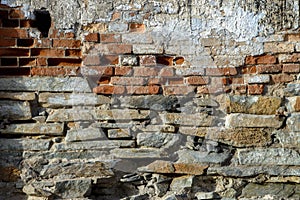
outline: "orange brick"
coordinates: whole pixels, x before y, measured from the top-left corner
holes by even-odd
[[[286,74],[280,74],[276,75],[272,75],[272,81],[275,83],[285,83],[292,82],[294,79],[294,77],[290,75]]]
[[[76,38],[75,37],[75,33],[71,32],[66,32],[64,37],[70,39]]]
[[[101,66],[108,65],[114,65],[118,64],[119,60],[119,57],[114,55],[88,55],[88,56],[84,58],[84,65],[88,66],[91,65],[103,65]]]
[[[18,9],[12,9],[9,14],[10,19],[11,18],[18,19],[16,18],[21,19],[25,18],[25,16],[23,12],[24,11],[22,11]]]
[[[120,43],[121,41],[121,35],[117,34],[100,34],[100,41],[103,43]]]
[[[176,57],[174,60],[174,61],[176,64],[177,65],[182,65],[183,64],[185,59],[183,58],[185,57]]]
[[[0,47],[6,47],[15,46],[16,44],[16,39],[8,39],[10,38],[4,39],[0,38]]]
[[[11,48],[4,48],[0,49],[0,56],[29,56],[29,49],[12,48]]]
[[[82,59],[81,61],[81,59],[65,58],[48,58],[48,65],[51,66],[72,66],[74,67],[79,66],[77,67],[81,66]]]
[[[160,87],[158,86],[152,85],[150,86],[127,86],[126,89],[128,94],[146,94],[144,95],[148,94],[150,95],[155,94],[159,94],[160,92]]]
[[[37,66],[47,66],[47,58],[42,57],[38,57],[37,60]]]
[[[132,67],[128,66],[122,66],[120,67],[115,67],[115,75],[118,76],[128,76],[132,75],[133,69]]]
[[[47,38],[39,38],[41,39],[36,39],[35,42],[36,47],[39,48],[51,48],[52,46],[52,40],[51,40]]]
[[[261,74],[268,73],[278,73],[282,71],[282,66],[280,65],[258,65],[260,66],[256,66],[257,72],[257,73]]]
[[[186,78],[185,77],[185,82],[190,85],[205,85],[209,83],[209,79],[208,77],[196,76],[191,76]]]
[[[256,74],[257,71],[256,66],[249,66],[245,67],[242,67],[241,71],[243,75],[244,74]]]
[[[121,94],[125,93],[125,87],[123,86],[117,86],[105,85],[102,85],[98,86],[94,88],[93,87],[93,92],[99,94]]]
[[[283,67],[283,72],[288,73],[299,73],[300,71],[300,64],[284,64]]]
[[[175,71],[174,68],[170,67],[165,67],[161,69],[159,75],[161,77],[173,77],[175,75]]]
[[[54,49],[37,48],[33,48],[32,50],[31,48],[31,56],[35,56],[52,57],[63,57],[65,53],[65,51],[64,50]]]
[[[99,42],[99,34],[97,33],[89,33],[89,34],[85,36],[85,41],[90,42]]]
[[[95,46],[95,50],[105,54],[107,55],[124,54],[131,53],[132,51],[132,45],[124,44],[99,44]]]
[[[81,67],[81,72],[83,75],[90,76],[112,76],[114,74],[114,70],[113,67],[109,66],[88,66],[84,67]]]
[[[286,39],[289,41],[295,42],[300,41],[300,34],[288,34],[287,36],[286,34]]]
[[[247,85],[234,85],[233,84],[232,89],[235,95],[236,94],[246,94],[247,92]]]
[[[97,82],[99,85],[104,84],[109,84],[110,82],[110,77],[101,77],[99,81]]]
[[[138,32],[142,33],[145,32],[146,26],[144,24],[132,23],[130,24],[129,25],[129,31],[132,32]]]
[[[251,85],[248,85],[248,93],[251,95],[259,95],[264,93],[264,85],[260,84],[255,84]]]
[[[206,75],[213,76],[218,76],[229,75],[227,76],[233,75],[237,75],[237,69],[233,67],[229,67],[225,68],[207,68],[206,71]]]
[[[53,47],[58,47],[73,48],[80,48],[81,44],[81,41],[80,40],[66,39],[54,39],[53,42]]]
[[[148,76],[158,76],[159,70],[159,68],[149,67],[135,67],[134,70],[134,76],[143,76],[141,77]]]
[[[276,57],[271,55],[264,55],[262,56],[257,56],[256,64],[275,64],[277,61]]]
[[[65,76],[76,75],[78,70],[79,69],[75,68],[69,69],[71,68],[55,67],[48,68],[42,67],[33,67],[35,68],[31,68],[31,75],[34,76]]]
[[[169,85],[183,85],[184,83],[184,79],[182,78],[171,78],[167,77],[169,78],[161,78],[161,80],[162,84]]]
[[[0,38],[6,37],[11,38],[26,38],[28,37],[28,33],[26,29],[19,29],[7,28],[3,28],[1,29],[0,30]]]
[[[36,66],[36,59],[34,58],[19,58],[19,66]]]
[[[65,56],[76,57],[81,57],[82,55],[81,50],[79,49],[66,49],[65,54]]]
[[[20,27],[25,28],[35,27],[34,21],[32,20],[20,20]]]

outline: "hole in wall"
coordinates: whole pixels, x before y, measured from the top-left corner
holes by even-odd
[[[49,11],[45,10],[47,9],[43,7],[44,8],[39,9],[35,9],[34,12],[35,17],[36,19],[36,23],[35,21],[38,30],[41,32],[42,37],[48,37],[49,30],[51,26],[51,17]]]

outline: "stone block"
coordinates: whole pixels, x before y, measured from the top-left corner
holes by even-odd
[[[166,158],[170,156],[165,152],[160,149],[156,148],[127,148],[117,149],[117,148],[110,151],[111,155],[112,155],[117,158],[132,158],[130,159],[137,158],[161,158]]]
[[[175,169],[175,173],[177,174],[181,174],[196,175],[203,175],[208,167],[208,165],[195,164],[179,163],[174,163],[173,165]]]
[[[259,84],[264,83],[269,83],[270,81],[271,80],[269,75],[254,75],[250,76],[246,76],[244,80],[245,80],[245,83],[252,84],[257,84],[255,83]]]
[[[173,124],[180,125],[185,126],[183,125],[192,126],[209,127],[214,125],[216,120],[217,119],[213,116],[202,113],[191,114],[175,113],[165,113],[167,114],[162,114],[161,117],[164,123],[169,124]]]
[[[122,41],[123,43],[136,44],[151,44],[153,41],[152,36],[148,33],[143,33],[145,34],[139,33],[129,33],[127,34],[123,34],[122,37]]]
[[[129,129],[109,129],[108,132],[108,138],[111,139],[123,139],[121,138],[125,139],[132,138],[131,130]]]
[[[227,115],[226,118],[225,126],[228,128],[279,128],[282,126],[283,122],[284,121],[279,120],[275,115],[255,115],[247,114],[235,113],[233,114]]]
[[[299,113],[295,114],[297,113],[293,114],[289,117],[288,118],[286,124],[287,124],[287,128],[292,131],[299,132],[300,132],[300,115]]]
[[[55,108],[59,107],[72,106],[77,106],[81,105],[90,106],[96,106],[111,103],[110,98],[102,95],[98,95],[91,93],[71,93],[73,94],[65,93],[40,93],[39,96],[39,102],[43,104],[41,105],[44,107],[50,107]]]
[[[131,56],[126,55],[122,55],[120,56],[119,57],[119,64],[121,64],[123,66],[136,66],[138,65],[138,61],[137,56],[133,56],[129,55]]]
[[[162,174],[169,173],[174,173],[175,171],[175,170],[171,162],[169,161],[157,160],[152,163],[144,167],[142,167],[138,168],[138,171],[143,172],[160,173],[164,173]]]
[[[178,177],[173,179],[170,186],[170,190],[172,191],[176,191],[178,193],[182,192],[186,189],[188,189],[192,188],[194,180],[194,176],[186,175],[188,176],[184,176]]]
[[[291,130],[287,129],[279,129],[281,130],[276,130],[273,132],[274,138],[275,136],[276,141],[278,141],[280,147],[291,148],[300,148],[300,132],[292,132]]]
[[[0,141],[0,151],[8,150],[9,151],[45,151],[49,149],[51,140],[45,139],[38,139],[40,140],[32,139],[28,139],[24,138],[20,139],[6,139],[2,138]]]
[[[32,135],[30,134],[39,135],[53,135],[51,136],[58,135],[63,135],[64,129],[64,124],[60,123],[30,123],[26,124],[10,124],[6,126],[5,127],[5,128],[1,130],[1,134],[13,134]]]
[[[92,186],[92,181],[91,179],[81,178],[80,179],[62,180],[55,182],[54,190],[53,193],[62,198],[82,198],[87,196],[90,194]]]
[[[234,158],[231,162],[241,165],[278,165],[276,166],[283,165],[287,165],[296,166],[300,164],[300,156],[298,151],[292,149],[282,148],[266,148],[268,149],[261,148],[258,148],[254,149],[238,149]]]
[[[35,93],[21,92],[0,92],[0,98],[3,99],[19,100],[24,101],[31,101],[35,100]]]
[[[291,96],[300,96],[300,83],[289,83],[284,90],[285,95],[290,97]]]
[[[5,100],[1,100],[0,103],[0,120],[27,120],[31,119],[32,115],[31,112],[30,103],[28,102],[13,101]],[[0,81],[1,83],[1,78]]]
[[[245,113],[249,114],[266,115],[271,115],[276,114],[276,111],[280,108],[282,100],[282,99],[278,97],[266,96],[229,96],[227,100],[227,112],[230,113]]]
[[[287,99],[288,101],[287,108],[289,112],[300,112],[300,96],[297,96],[293,97],[288,97]]]
[[[16,77],[12,78],[1,78],[0,81],[0,90],[7,91],[37,91],[41,92],[45,91],[52,92],[91,92],[91,89],[86,79],[79,77],[26,77],[18,78],[20,77]]]
[[[147,132],[143,132],[145,133],[138,133],[137,136],[137,145],[141,146],[150,147],[161,148],[165,148],[173,146],[177,143],[178,143],[180,139],[180,135],[168,133],[163,133],[159,132],[155,133]]]
[[[75,129],[68,130],[65,139],[66,142],[84,141],[93,140],[106,139],[105,135],[102,131],[101,129],[97,128],[91,128],[79,129],[75,128]]]
[[[162,54],[164,49],[163,50],[163,46],[147,44],[135,44],[137,45],[133,45],[133,53],[136,54]]]

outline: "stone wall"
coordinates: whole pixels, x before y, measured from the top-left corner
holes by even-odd
[[[32,200],[53,199],[122,199],[126,200],[151,199],[244,199],[300,199],[300,180],[300,65],[299,2],[294,0],[186,0],[154,1],[128,0],[104,1],[84,0],[74,1],[2,0],[0,6],[0,187],[0,199]],[[38,13],[44,14],[41,18]]]

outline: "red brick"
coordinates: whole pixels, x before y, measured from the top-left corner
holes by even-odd
[[[65,56],[76,57],[81,57],[82,55],[81,50],[79,49],[66,49],[65,54]]]
[[[272,81],[275,83],[285,83],[292,82],[294,79],[294,77],[290,75],[286,74],[280,74],[276,75],[272,75]]]
[[[231,78],[227,78],[227,84],[244,84],[244,78],[243,77],[239,77],[233,78],[229,77]]]
[[[17,39],[17,46],[22,47],[32,47],[34,44],[34,40],[32,39]]]
[[[213,76],[218,76],[229,75],[227,76],[232,75],[237,75],[237,69],[233,67],[229,67],[225,68],[207,68],[206,71],[206,75]]]
[[[156,65],[156,57],[152,55],[146,55],[142,56],[139,56],[140,64],[142,66],[151,66]]]
[[[49,38],[64,38],[64,33],[55,29],[50,29],[49,32]]]
[[[132,67],[128,66],[122,66],[120,67],[115,67],[115,75],[118,76],[128,76],[132,75],[133,69]]]
[[[100,85],[103,84],[109,84],[110,82],[110,77],[101,77],[97,83]]]
[[[37,62],[37,66],[47,66],[47,58],[42,57],[38,57],[36,61]]]
[[[190,85],[204,85],[208,84],[209,80],[209,78],[208,77],[196,76],[192,76],[185,78],[185,82]]]
[[[280,65],[258,65],[260,66],[256,66],[257,72],[257,73],[261,74],[274,73],[278,73],[282,71],[282,66]]]
[[[29,76],[30,74],[30,67],[26,67],[18,68],[20,67],[14,68],[7,68],[9,67],[1,68],[0,66],[0,76]]]
[[[176,86],[163,86],[163,91],[164,95],[187,95],[191,93],[194,93],[195,91],[195,87],[193,86],[178,85]]]
[[[300,71],[300,64],[284,64],[283,67],[283,72],[288,73],[299,73]]]
[[[158,65],[159,64],[168,66],[172,66],[173,65],[173,61],[174,57],[170,56],[158,56],[156,61]]]
[[[140,86],[145,85],[145,80],[144,78],[132,77],[112,77],[111,80],[111,84],[118,85],[138,85]]]
[[[119,58],[118,56],[110,55],[88,55],[88,56],[84,58],[84,65],[88,66],[91,65],[114,65],[118,64],[119,60]]]
[[[253,95],[259,95],[264,93],[264,85],[260,84],[255,84],[251,85],[248,85],[248,94]]]
[[[35,68],[31,68],[31,75],[34,76],[65,76],[76,75],[78,70],[77,68],[72,68],[54,67],[47,67],[49,68],[41,67],[33,67]]]
[[[162,79],[160,78],[149,78],[148,81],[148,85],[162,85],[163,83]]]
[[[38,48],[34,48],[32,49],[31,50],[31,56],[36,56],[53,57],[63,57],[65,53],[64,50],[56,49],[48,49]]]
[[[16,39],[7,39],[9,38],[6,39],[0,38],[0,47],[4,47],[15,46],[16,44]]]
[[[80,48],[81,44],[81,41],[80,40],[66,39],[54,39],[53,42],[53,47],[58,47],[73,48]]]
[[[99,42],[99,34],[97,33],[89,33],[89,34],[85,36],[85,41],[90,42]]]
[[[20,58],[19,61],[19,66],[36,66],[36,59],[34,58]]]
[[[160,87],[158,86],[153,85],[151,86],[127,86],[126,89],[128,94],[146,94],[144,95],[149,94],[159,94],[160,92]]]
[[[130,24],[129,25],[129,31],[132,32],[137,32],[141,33],[145,32],[146,26],[144,24],[132,23]]]
[[[184,79],[182,78],[161,78],[162,83],[166,85],[183,85],[184,83]]]
[[[0,66],[16,66],[17,67],[18,66],[18,62],[17,58],[1,58],[1,65]]]
[[[143,76],[141,77],[148,76],[158,76],[159,70],[159,68],[151,67],[135,67],[134,70],[134,76]]]
[[[6,28],[4,29],[0,29],[0,38],[6,37],[13,38],[26,38],[28,37],[28,33],[26,29],[16,29],[10,28]]]
[[[20,23],[18,19],[16,20],[3,20],[2,23],[2,27],[13,28],[19,27],[20,25]]]
[[[121,35],[117,34],[100,34],[100,41],[103,43],[120,43],[121,41]]]
[[[102,85],[98,86],[94,88],[93,87],[93,92],[99,94],[121,94],[125,93],[125,87],[123,86],[117,86],[105,85]]]
[[[170,67],[165,67],[161,69],[159,75],[161,77],[173,77],[175,75],[175,71],[174,68]]]
[[[36,27],[36,26],[33,20],[20,20],[20,26],[21,28],[25,28]]]
[[[285,63],[291,63],[300,62],[300,53],[295,53],[291,54],[286,54],[280,57],[280,62]]]
[[[48,58],[48,65],[51,66],[79,66],[77,67],[81,66],[81,64],[82,60],[80,59],[64,58]]]
[[[243,75],[244,74],[256,74],[257,71],[256,66],[249,66],[245,67],[242,67],[241,71]]]
[[[182,65],[183,64],[185,59],[183,58],[185,57],[176,57],[174,60],[174,61],[176,64],[177,65]]]
[[[9,14],[9,17],[12,18],[17,19],[15,18],[21,19],[25,18],[25,16],[23,12],[21,10],[17,9],[12,9]]]
[[[13,48],[3,48],[1,49],[0,50],[0,56],[29,56],[29,49],[25,49]]]
[[[252,65],[256,64],[257,58],[253,56],[247,56],[245,59],[245,64],[248,65]]]
[[[256,64],[275,64],[277,61],[276,57],[271,55],[263,55],[261,56],[257,56]]]

